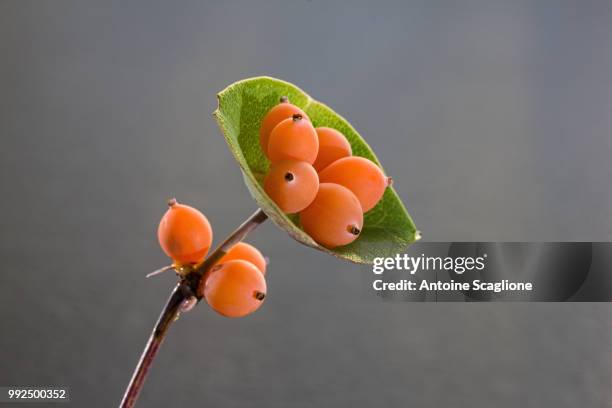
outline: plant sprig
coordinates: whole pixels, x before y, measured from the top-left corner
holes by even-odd
[[[145,381],[150,368],[173,322],[177,320],[182,312],[193,306],[193,298],[199,300],[203,297],[201,287],[207,274],[212,268],[227,252],[231,247],[245,239],[248,234],[269,218],[260,208],[246,220],[219,245],[202,263],[187,274],[181,277],[179,282],[174,288],[159,317],[147,342],[122,399],[120,408],[130,408],[135,405]]]

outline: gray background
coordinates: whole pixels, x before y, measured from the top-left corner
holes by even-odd
[[[286,2],[43,1],[1,0],[0,5],[0,262],[0,385],[68,385],[74,406],[105,407],[117,404],[150,329],[174,279],[169,275],[145,282],[143,274],[167,262],[156,242],[156,225],[170,195],[201,208],[210,219],[219,239],[256,209],[212,117],[216,92],[235,80],[266,73],[295,83],[349,118],[375,148],[426,240],[611,240],[612,72],[612,10],[610,2],[518,1],[414,2],[378,3],[306,1]],[[314,406],[593,407],[612,406],[612,333],[609,304],[428,304],[383,302],[370,292],[371,272],[298,245],[269,223],[250,239],[271,258],[268,301],[258,313],[241,321],[221,318],[203,306],[183,318],[172,330],[142,394],[141,406],[306,407]]]

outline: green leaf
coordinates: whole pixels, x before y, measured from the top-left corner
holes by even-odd
[[[387,257],[404,252],[409,245],[419,238],[419,233],[401,201],[393,188],[387,188],[382,200],[364,216],[364,224],[360,238],[347,246],[331,249],[320,246],[300,228],[297,216],[288,216],[281,211],[263,190],[263,180],[269,167],[269,162],[262,152],[259,143],[259,128],[262,119],[269,109],[278,103],[280,96],[287,96],[291,102],[304,110],[315,126],[325,126],[335,128],[346,136],[351,145],[354,155],[368,158],[380,166],[380,162],[366,142],[346,120],[325,105],[313,99],[303,91],[290,83],[268,77],[257,77],[239,81],[229,86],[218,94],[218,108],[213,114],[216,119],[232,153],[240,166],[246,184],[255,201],[274,222],[301,243],[344,259],[359,263],[371,263],[375,257]]]

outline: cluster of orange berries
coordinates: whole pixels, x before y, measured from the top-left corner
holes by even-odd
[[[240,317],[248,315],[258,309],[266,296],[266,285],[265,276],[267,264],[266,258],[254,246],[241,242],[232,247],[211,269],[209,273],[205,275],[201,286],[204,297],[212,309],[224,316],[231,317]],[[163,216],[158,227],[158,238],[161,248],[173,261],[173,268],[178,271],[195,268],[204,261],[212,243],[213,235],[212,229],[206,216],[196,209],[190,206],[178,203],[174,198],[168,202],[169,208]]]
[[[377,205],[390,181],[376,164],[366,158],[353,156],[351,146],[345,136],[335,129],[327,127],[314,127],[306,113],[283,97],[263,118],[260,129],[260,144],[264,154],[272,163],[264,182],[264,190],[283,212],[290,214],[299,213],[301,227],[318,243],[329,248],[347,245],[358,238],[363,226],[363,214]]]

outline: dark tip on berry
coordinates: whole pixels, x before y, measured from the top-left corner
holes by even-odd
[[[289,101],[288,97],[286,96],[281,96],[279,100],[279,103],[288,103]]]
[[[284,175],[284,179],[289,182],[294,180],[294,176],[293,173],[289,172],[288,172]]]
[[[392,177],[387,177],[387,186],[392,186],[394,181]]]
[[[262,292],[258,291],[254,291],[254,298],[260,301],[263,301],[266,296],[266,294]]]
[[[357,236],[358,235],[360,234],[361,230],[357,227],[353,225],[352,225],[348,227],[348,231],[352,234]]]
[[[303,119],[303,116],[301,114],[297,113],[295,115],[294,113],[292,117],[294,122],[299,121]]]
[[[172,198],[167,201],[167,203],[168,207],[172,207],[177,204],[177,202],[176,198]]]
[[[218,264],[214,266],[211,270],[211,272],[217,271],[218,270],[222,268],[222,264]]]

